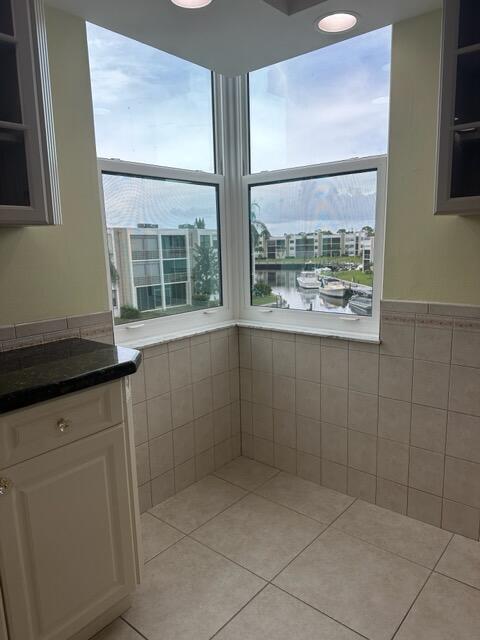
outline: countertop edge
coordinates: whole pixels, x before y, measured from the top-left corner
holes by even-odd
[[[0,399],[0,415],[21,409],[99,385],[114,381],[133,374],[138,370],[142,360],[142,353],[132,348],[132,359],[110,365],[104,368],[85,372],[85,373],[60,380],[14,391]]]

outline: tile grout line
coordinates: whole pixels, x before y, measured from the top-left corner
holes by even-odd
[[[267,582],[264,586],[247,601],[239,610],[220,627],[213,635],[209,637],[209,640],[212,640],[227,626],[258,596],[271,584]]]
[[[123,622],[144,640],[149,640],[149,638],[142,633],[135,627],[129,622],[125,619],[123,617],[124,613],[120,618]],[[91,640],[94,640],[95,636],[94,638]]]
[[[365,638],[365,640],[372,640],[358,631],[342,622],[334,618],[329,614],[319,609],[295,595],[288,592],[285,588],[273,583],[268,583],[270,585],[296,600],[316,612],[319,613],[337,624],[359,636],[361,638]]]
[[[394,640],[408,616],[411,611],[433,575],[438,564],[445,553],[451,542],[454,536],[452,533],[450,539],[442,552],[434,566],[430,571],[424,583],[411,604],[394,633],[391,640]]]
[[[233,506],[238,502],[247,497],[250,492],[247,492],[246,494],[237,498],[233,502],[200,525],[191,530],[190,532],[186,533],[166,520],[165,520],[154,514],[150,514],[155,516],[159,520],[165,524],[167,524],[183,534],[185,536],[189,536],[203,526],[212,520],[219,515],[223,513],[228,509]]]
[[[400,622],[394,631],[393,635],[391,636],[391,640],[394,640],[404,623],[420,596],[430,579],[433,574],[433,570],[430,570],[428,575],[419,591],[405,613]]]
[[[395,552],[380,546],[355,534],[350,532],[334,526],[333,528],[336,531],[340,532],[349,537],[353,538],[366,544],[380,551],[385,552],[410,563],[427,570],[428,571],[433,571],[434,569],[417,561]],[[403,515],[402,513],[397,515]]]
[[[324,533],[331,527],[335,530],[343,533],[343,534],[360,541],[378,550],[392,555],[429,571],[433,571],[435,570],[417,561],[402,555],[396,552],[378,545],[355,534],[336,527],[335,524],[339,518],[345,514],[349,509],[353,507],[356,502],[361,501],[361,498],[354,498],[353,502],[349,505],[328,524],[325,529],[324,529],[309,543],[284,567],[272,578],[273,581],[282,571],[288,567],[290,563],[294,560]],[[256,493],[256,490],[271,480],[278,475],[278,473],[262,483],[257,489],[249,491],[244,495],[215,515],[188,533],[184,532],[168,522],[156,516],[155,517],[163,523],[170,526],[185,536],[189,536],[206,524],[210,522],[218,516],[223,513],[249,495],[254,495],[262,498],[276,505],[289,510],[296,514],[306,518],[318,524],[326,524],[325,522],[314,518],[276,501]],[[430,524],[415,520],[403,514],[396,514],[423,525],[430,526],[440,531],[444,531],[451,536],[447,546],[450,544],[450,540],[455,534]],[[435,564],[436,567],[445,550],[444,550]],[[221,554],[221,553],[209,547],[205,544],[211,550]],[[231,485],[240,488],[238,485]],[[353,498],[352,496],[347,496],[345,497]],[[258,575],[252,571],[253,575]],[[239,564],[242,568],[246,568]],[[384,507],[377,507],[382,509]],[[199,542],[194,538],[191,539],[195,540]],[[226,555],[225,557],[230,560]]]
[[[463,581],[450,575],[443,573],[440,571],[435,570],[433,573],[437,575],[452,581],[458,584],[468,588],[480,592],[480,586],[476,586],[469,583]]]
[[[239,615],[242,610],[249,604],[263,591],[269,586],[280,590],[289,596],[297,600],[306,606],[319,613],[345,628],[368,640],[365,636],[332,617],[328,614],[318,609],[294,595],[290,593],[283,588],[272,582],[300,555],[330,528],[331,524],[343,515],[358,499],[354,499],[354,501],[349,505],[336,517],[334,521],[323,530],[285,565],[281,570],[270,579],[261,576],[221,553],[202,542],[193,538],[191,539],[214,552],[243,569],[266,582],[265,586],[259,591],[226,622],[210,639],[211,640],[235,618]],[[268,499],[266,499],[278,506],[285,506],[280,505]]]
[[[145,561],[143,566],[145,566],[155,559],[164,552],[168,550],[186,537],[186,534],[182,534],[182,537],[175,541],[170,544],[152,557]]]
[[[190,536],[193,533],[216,517],[248,496],[253,495],[257,496],[256,491],[279,475],[280,471],[277,471],[277,473],[263,482],[254,489],[250,490],[246,490],[222,478],[218,478],[236,487],[242,489],[247,492],[230,505],[198,527],[187,534],[173,527],[182,534],[182,538],[174,543],[152,558],[149,562],[182,540],[186,537],[215,553],[261,580],[266,581],[266,584],[251,598],[221,627],[209,638],[215,638],[220,632],[225,627],[269,585],[279,589],[300,602],[314,610],[319,612],[347,629],[351,628],[339,621],[287,591],[283,588],[272,583],[292,562],[315,542],[331,527],[335,529],[334,525],[338,519],[348,511],[359,499],[355,499],[346,508],[341,511],[336,518],[299,552],[278,572],[269,580],[259,575],[204,543]],[[444,576],[444,574],[436,571],[437,566],[449,547],[455,535],[451,533],[450,538],[444,548],[432,569],[389,550],[385,549],[342,530],[337,529],[346,535],[358,539],[367,544],[384,552],[389,553],[406,561],[410,562],[428,570],[428,575],[425,581],[393,635],[392,639],[396,636],[398,632],[423,590],[434,573]],[[319,521],[282,504],[278,503],[271,499],[260,495],[264,499],[276,505],[287,509],[295,513],[321,524]],[[444,577],[449,578],[460,584],[474,588],[470,585],[447,575]],[[358,630],[350,629],[354,632],[358,634]],[[161,518],[157,519],[164,522]],[[170,523],[165,523],[171,526]]]
[[[151,510],[147,510],[146,512],[158,519],[161,522],[170,526],[180,533],[184,536],[189,536],[203,526],[219,515],[223,513],[231,507],[254,492],[226,480],[215,475],[215,471],[206,476],[202,480],[206,478],[211,477],[222,481],[237,489],[241,489],[246,493],[238,498],[233,502],[197,527],[187,533],[178,528],[178,527],[163,519],[151,511],[156,507],[152,507]],[[280,470],[275,469],[276,473],[270,478],[260,484],[257,488],[259,488],[267,482],[277,476],[280,472]],[[166,500],[174,498],[182,492],[179,492],[179,494],[175,494]],[[188,486],[185,490],[189,488]],[[202,481],[200,480],[196,482]]]
[[[349,505],[329,524],[309,543],[299,552],[279,571],[273,577],[270,582],[272,582],[285,570],[309,547],[315,543],[347,510],[358,500],[354,498],[354,501]]]
[[[450,398],[452,378],[452,369],[453,347],[454,334],[452,329],[452,333],[450,345],[450,360],[448,364],[449,367],[446,410],[445,443],[443,449],[443,466],[442,489],[440,517],[441,515],[440,526],[443,526],[444,521],[445,503],[445,485],[447,453],[448,432],[448,428],[450,408]]]
[[[242,570],[247,572],[256,578],[261,580],[266,583],[266,585],[270,584],[270,580],[248,568],[242,565],[237,561],[227,556],[223,553],[211,547],[205,542],[197,539],[188,535],[184,537],[191,539],[192,542],[196,543],[235,565]]]
[[[330,526],[348,510],[358,499],[354,499],[352,503],[345,508],[336,518],[309,543],[300,551],[278,572],[269,580],[257,574],[235,561],[201,542],[202,545],[232,562],[241,568],[266,581],[266,585],[223,625],[210,639],[211,640],[226,626],[252,601],[265,589],[269,586],[271,586],[280,590],[289,596],[292,597],[313,610],[321,614],[345,628],[368,640],[366,637],[317,608],[295,596],[273,582],[290,564],[330,528]],[[275,504],[278,504],[268,499],[266,499]],[[200,542],[194,538],[195,542]],[[276,505],[280,507],[285,505]],[[288,509],[288,507],[283,507]]]

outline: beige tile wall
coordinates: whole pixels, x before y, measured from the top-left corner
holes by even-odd
[[[133,379],[135,424],[139,486],[142,509],[158,503],[241,453],[318,483],[473,538],[479,538],[480,516],[480,308],[393,302],[382,305],[382,345],[241,328],[224,330],[145,349],[143,366]]]
[[[207,475],[240,454],[240,422],[238,332],[236,327],[143,349],[143,362],[139,370],[132,378],[133,407],[138,479],[141,511],[145,510]]]
[[[64,340],[64,339],[80,337],[96,341],[110,343],[114,341],[112,316],[111,311],[58,318],[13,325],[0,325],[0,351],[8,351],[20,348]]]
[[[241,328],[239,332],[242,448],[243,454],[318,483],[473,538],[479,538],[480,514],[480,308],[393,302],[382,306],[382,345],[376,345]]]

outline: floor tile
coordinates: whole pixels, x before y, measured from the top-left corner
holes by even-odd
[[[360,636],[277,588],[269,585],[248,604],[215,638],[216,640],[361,640]]]
[[[209,476],[191,486],[153,508],[151,513],[185,533],[189,533],[222,511],[244,495],[245,491],[213,476]]]
[[[430,525],[380,507],[361,501],[357,501],[334,523],[334,527],[384,549],[430,568],[433,568],[443,552],[451,538],[450,533]]]
[[[149,513],[144,513],[141,517],[142,540],[144,561],[147,562],[183,537],[183,534],[158,519]]]
[[[133,597],[132,607],[123,616],[133,627],[150,640],[207,640],[244,606],[265,584],[262,580],[187,537],[178,543],[155,558],[145,566],[142,584]]]
[[[480,589],[480,542],[468,539],[458,535],[455,535],[452,540],[436,568],[436,571],[477,588]]]
[[[433,574],[395,637],[395,640],[472,640],[478,637],[480,626],[480,591],[440,575]]]
[[[244,457],[239,457],[215,472],[215,475],[225,480],[241,487],[246,490],[251,491],[255,489],[277,474],[278,470],[274,468]]]
[[[418,565],[352,537],[338,530],[330,528],[292,562],[273,582],[277,585],[328,615],[373,640],[389,640],[427,579],[430,571]]]
[[[256,490],[256,493],[264,497],[324,523],[329,524],[345,510],[355,499],[332,490],[292,475],[281,473]]]
[[[258,496],[250,494],[193,533],[193,537],[259,575],[270,579],[298,554],[327,526]]]
[[[91,640],[144,640],[141,636],[125,622],[121,619],[117,619],[93,637]]]

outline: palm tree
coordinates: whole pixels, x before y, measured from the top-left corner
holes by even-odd
[[[255,207],[260,214],[260,205],[255,201],[251,203],[250,210],[251,231],[252,237],[252,245],[256,251],[257,247],[258,248],[261,237],[265,243],[272,236],[268,228],[264,222],[260,220],[254,210]]]

